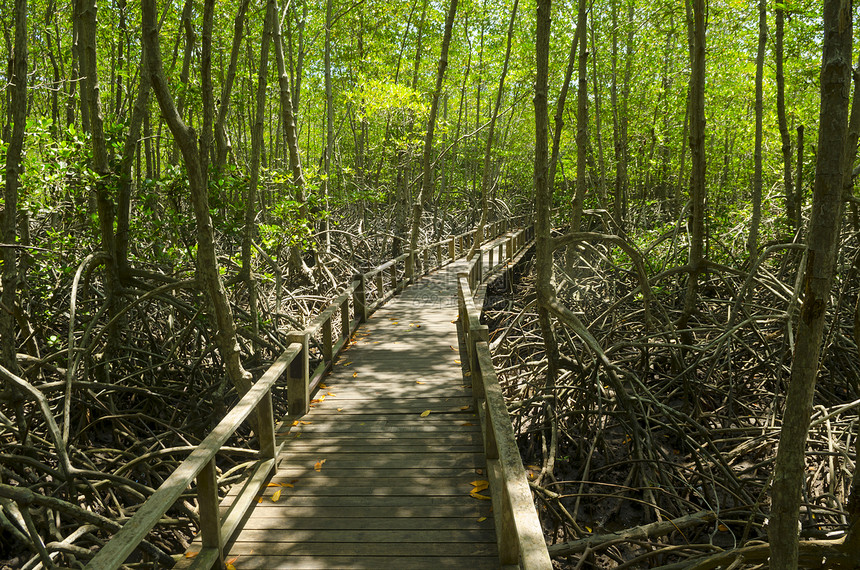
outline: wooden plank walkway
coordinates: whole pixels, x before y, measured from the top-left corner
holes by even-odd
[[[293,426],[286,426],[277,437],[284,444],[272,482],[229,547],[228,560],[238,569],[263,568],[498,568],[499,564],[491,502],[470,497],[471,481],[486,480],[486,462],[470,387],[463,382],[456,329],[457,307],[457,274],[468,266],[461,260],[421,279],[376,312],[358,331],[351,347],[345,350],[318,392],[311,411]]]

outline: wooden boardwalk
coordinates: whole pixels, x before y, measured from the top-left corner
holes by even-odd
[[[420,280],[373,314],[359,329],[351,346],[344,351],[312,402],[312,410],[293,425],[284,426],[276,438],[284,444],[278,459],[276,474],[234,540],[229,543],[226,558],[236,569],[265,568],[499,568],[499,562],[491,501],[472,497],[473,482],[487,479],[479,421],[475,413],[471,389],[463,380],[455,321],[457,317],[457,272],[466,270],[466,261],[457,261]]]

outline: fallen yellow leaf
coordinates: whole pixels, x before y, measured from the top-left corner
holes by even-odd
[[[299,420],[296,420],[292,422],[292,426],[295,426],[299,425]]]
[[[482,500],[489,500],[492,498],[491,497],[483,495],[482,496],[479,492],[473,491],[469,493],[471,497]]]
[[[194,552],[186,552],[185,555],[186,558],[192,558],[197,556],[198,554],[199,556],[200,551],[196,551]]]
[[[465,377],[469,377],[473,374],[472,373],[471,371],[467,371],[464,375]]]
[[[470,408],[470,406],[468,405],[464,406],[463,406],[459,409],[466,411],[464,410],[469,410]]]
[[[343,410],[343,408],[337,408],[337,412],[338,410],[339,412]]]
[[[426,417],[432,412],[429,410],[424,410],[420,415],[421,418]]]
[[[353,378],[357,377],[358,373],[356,372],[354,372],[352,376]]]
[[[323,389],[327,389],[328,387],[324,384],[320,384],[320,388]]]
[[[272,496],[271,498],[272,502],[277,502],[279,499],[281,495],[281,491],[279,488]]]
[[[454,363],[459,364],[461,364],[461,361],[457,359],[456,360],[455,358]]]
[[[724,532],[728,531],[728,527],[727,526],[723,524],[719,524],[718,526],[718,530],[722,532]]]
[[[477,493],[486,489],[489,488],[489,481],[484,481],[478,480],[480,481],[474,481],[470,483],[474,487],[472,491],[473,493]]]
[[[323,465],[326,461],[326,459],[322,459],[314,464],[314,469],[318,472],[320,472]]]
[[[473,426],[474,424],[470,422],[464,422],[466,423],[462,423],[461,426]]]
[[[482,522],[487,520],[487,517],[479,517],[481,518],[477,519],[477,522]]]
[[[416,384],[425,384],[424,382],[420,381],[416,381]]]
[[[311,424],[313,422],[309,421],[301,421],[299,422],[303,425]]]
[[[336,394],[329,392],[328,391],[326,395],[330,397],[335,397],[336,395]]]
[[[225,570],[236,570],[236,567],[231,563],[226,563],[225,566]]]

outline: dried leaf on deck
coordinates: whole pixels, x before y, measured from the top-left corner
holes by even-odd
[[[271,498],[272,502],[277,502],[279,499],[281,495],[281,489],[278,489],[272,496]]]
[[[326,459],[324,459],[317,461],[314,465],[314,467],[315,471],[320,472],[323,465],[326,461]]]
[[[429,410],[424,410],[420,415],[421,418],[426,417],[432,412]]]

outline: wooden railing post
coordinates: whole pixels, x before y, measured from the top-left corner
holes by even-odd
[[[394,291],[398,290],[397,263],[392,263],[389,270],[392,289]]]
[[[410,250],[409,254],[406,259],[405,262],[404,281],[407,283],[412,282],[415,274],[415,251]]]
[[[423,250],[423,273],[428,273],[430,269],[429,262],[429,247],[424,247]]]
[[[377,293],[378,299],[382,299],[384,295],[384,276],[382,271],[376,274],[375,278],[377,289]]]
[[[349,301],[348,296],[345,296],[341,305],[340,304],[341,324],[341,336],[347,340],[350,336],[350,320]]]
[[[473,397],[477,400],[483,400],[485,397],[483,377],[480,364],[477,353],[476,346],[478,342],[487,342],[489,338],[488,326],[482,325],[471,330],[469,336],[469,343],[470,369],[472,372],[472,381]]]
[[[290,416],[300,417],[308,413],[310,400],[309,385],[309,334],[303,331],[287,334],[287,342],[299,342],[302,346],[301,353],[293,361],[289,367],[287,373],[288,403],[288,412]]]
[[[359,283],[353,294],[353,303],[356,320],[360,323],[366,322],[367,318],[366,278],[363,273],[359,273],[353,277],[353,281],[358,279]]]
[[[451,236],[449,243],[449,258],[452,263],[456,258],[456,236]]]
[[[221,531],[217,476],[214,456],[197,476],[197,489],[202,547],[204,549],[216,549],[218,553],[217,559],[219,568],[224,566],[224,546]]]
[[[328,318],[325,319],[322,324],[322,339],[323,343],[322,350],[324,362],[331,362],[333,354],[332,327],[332,321],[333,315],[329,314]]]
[[[262,459],[274,458],[276,453],[275,426],[271,390],[269,390],[261,400],[256,409],[257,415],[257,422],[258,438],[260,449],[260,454]]]
[[[513,236],[509,235],[507,241],[506,239],[507,251],[506,262],[511,262],[514,256],[514,249]]]

